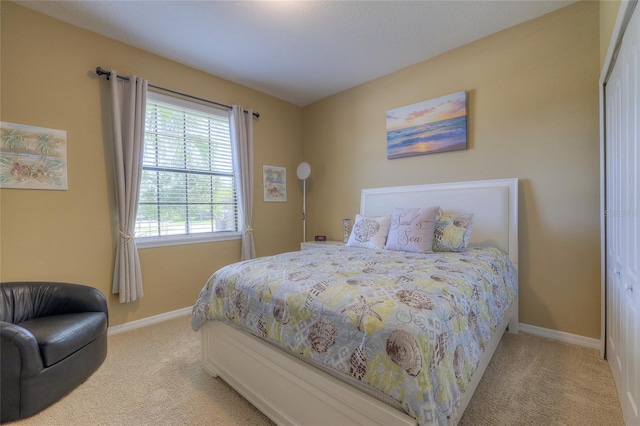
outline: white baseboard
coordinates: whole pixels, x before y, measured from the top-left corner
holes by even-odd
[[[600,339],[591,338],[560,331],[545,328],[521,323],[519,323],[519,330],[523,332],[564,342],[594,349],[600,350],[601,344]],[[192,305],[184,308],[142,319],[125,323],[120,325],[114,326],[108,328],[108,335],[112,335],[127,331],[133,330],[189,314],[192,312]]]
[[[519,330],[523,332],[564,342],[594,349],[599,350],[601,349],[601,343],[599,339],[591,338],[560,331],[540,327],[521,323],[519,323]]]
[[[108,328],[108,335],[112,335],[162,322],[168,320],[189,314],[192,312],[192,306],[184,308],[150,317],[144,318],[143,319],[129,322],[119,325],[113,326]]]

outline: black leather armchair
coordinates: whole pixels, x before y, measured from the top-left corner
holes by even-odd
[[[106,358],[107,344],[108,309],[105,296],[97,289],[82,285],[62,283],[36,282],[0,283],[0,422],[7,422],[31,416],[54,403],[70,392],[96,371]]]

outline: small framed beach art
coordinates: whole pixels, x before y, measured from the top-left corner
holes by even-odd
[[[67,190],[66,131],[25,125],[5,122],[0,122],[0,188],[54,190]]]
[[[386,117],[387,139],[387,158],[392,159],[418,155],[430,154],[450,151],[463,150],[467,148],[467,91],[462,91],[387,111]]]
[[[266,202],[287,202],[286,181],[286,168],[282,167],[263,165],[263,178],[264,200]]]

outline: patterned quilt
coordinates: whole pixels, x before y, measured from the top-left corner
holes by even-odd
[[[454,424],[460,415],[460,402],[486,345],[509,305],[517,296],[517,276],[507,256],[495,248],[475,248],[465,252],[422,254],[348,247],[292,252],[240,262],[222,268],[213,274],[202,290],[193,309],[192,326],[195,331],[207,320],[227,321],[302,356],[321,363],[375,388],[396,400],[422,425],[439,424]]]

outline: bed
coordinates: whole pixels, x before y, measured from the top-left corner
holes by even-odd
[[[457,424],[470,400],[505,330],[518,333],[518,293],[517,284],[518,246],[517,179],[492,180],[365,189],[361,193],[360,214],[364,219],[390,217],[392,230],[399,211],[412,211],[417,208],[438,207],[438,221],[443,213],[449,218],[472,214],[472,228],[463,251],[427,253],[356,246],[322,248],[254,259],[230,265],[215,272],[202,290],[193,308],[192,326],[201,333],[203,369],[213,376],[222,378],[278,425],[352,425],[361,424],[400,425]]]

